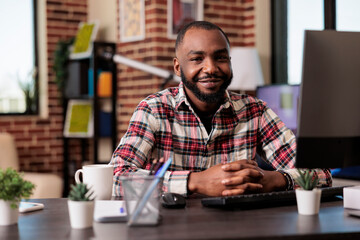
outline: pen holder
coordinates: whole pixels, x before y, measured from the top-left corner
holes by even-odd
[[[135,175],[128,175],[120,178],[123,190],[125,202],[126,209],[128,216],[128,226],[144,226],[157,225],[159,221],[160,216],[159,212],[160,204],[160,194],[162,190],[162,186],[163,178],[157,176],[151,175],[147,176]]]

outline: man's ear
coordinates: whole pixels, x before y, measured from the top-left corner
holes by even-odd
[[[175,74],[180,77],[181,76],[180,71],[180,65],[179,60],[175,57],[173,60],[174,70]]]

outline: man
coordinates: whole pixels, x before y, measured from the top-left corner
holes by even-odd
[[[152,158],[156,159],[172,157],[173,161],[164,177],[164,185],[168,191],[183,194],[198,193],[210,196],[219,196],[236,195],[248,192],[267,192],[280,190],[293,189],[294,185],[293,179],[297,172],[294,168],[296,144],[294,135],[263,101],[249,96],[232,93],[226,90],[232,80],[232,68],[229,54],[230,46],[228,38],[218,26],[203,20],[187,24],[179,33],[175,44],[176,56],[173,61],[175,74],[181,77],[182,81],[178,87],[170,88],[148,97],[139,104],[132,117],[128,130],[115,151],[112,160],[114,167],[114,194],[121,195],[119,176],[131,172],[138,174],[148,174]],[[316,171],[320,179],[319,185],[326,186],[331,185],[331,175],[328,169],[317,169]],[[260,169],[255,160],[256,154],[262,156],[276,171],[268,171]]]

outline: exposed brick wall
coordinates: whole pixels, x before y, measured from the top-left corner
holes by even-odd
[[[174,45],[176,40],[167,39],[167,0],[149,0],[145,2],[146,40],[127,43],[118,42],[117,47],[117,52],[127,57],[141,61],[164,69],[173,70],[172,60],[175,55]],[[255,46],[254,11],[254,0],[204,0],[204,20],[212,22],[220,26],[228,36],[232,46]],[[143,98],[152,93],[159,91],[162,83],[163,79],[152,76],[144,72],[119,64],[118,67],[118,90],[117,94],[118,98],[118,135],[120,139],[126,131],[130,119],[135,107]]]
[[[83,21],[87,21],[87,0],[47,0],[47,33],[48,53],[49,93],[49,107],[50,119],[58,118],[59,125],[57,127],[59,134],[58,138],[61,149],[61,154],[59,155],[60,163],[63,164],[63,143],[62,139],[63,133],[63,118],[64,110],[62,107],[61,101],[59,101],[60,94],[57,86],[54,81],[54,73],[52,69],[53,65],[53,57],[57,42],[60,40],[67,40],[75,36],[78,30],[79,23]],[[69,161],[75,163],[75,165],[71,171],[75,171],[76,169],[81,167],[81,159],[82,161],[81,152],[80,141],[72,138],[69,142]],[[60,172],[62,172],[62,166],[61,164]]]
[[[80,21],[86,21],[87,17],[87,0],[47,0],[46,4],[47,14],[47,32],[48,66],[48,95],[49,119],[41,119],[36,116],[4,116],[0,117],[0,132],[9,132],[15,137],[20,163],[20,170],[24,171],[47,172],[53,172],[62,175],[63,153],[63,143],[62,139],[63,125],[63,109],[59,99],[59,92],[54,80],[54,75],[52,70],[53,62],[53,54],[57,42],[61,39],[69,39],[75,35]],[[77,156],[80,151],[79,149],[75,149]]]
[[[54,75],[52,70],[53,62],[53,54],[57,42],[61,39],[66,40],[76,35],[79,22],[87,20],[87,0],[47,0],[47,21],[48,75],[49,119],[41,119],[35,116],[0,116],[0,132],[11,132],[15,137],[19,155],[21,170],[29,171],[62,173],[63,153],[63,143],[62,139],[63,125],[63,110],[59,98],[59,92],[54,80]],[[145,0],[146,40],[127,43],[117,42],[117,52],[127,57],[172,71],[172,60],[174,56],[174,40],[167,38],[167,0]],[[204,19],[219,25],[228,35],[232,46],[255,46],[254,25],[254,0],[204,0]],[[148,95],[160,90],[163,79],[151,75],[119,64],[118,69],[118,87],[117,91],[118,101],[117,113],[118,117],[118,134],[119,140],[126,131],[130,117],[139,101]],[[70,159],[79,162],[81,158],[81,149],[77,140],[70,140]]]

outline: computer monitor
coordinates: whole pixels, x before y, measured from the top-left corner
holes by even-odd
[[[269,107],[274,111],[285,124],[285,125],[295,133],[297,128],[297,118],[299,95],[299,90],[300,86],[298,85],[277,84],[275,85],[271,85],[259,86],[256,91],[256,97],[266,102]]]
[[[360,32],[343,32],[331,30],[323,31],[306,31],[305,36],[302,81],[300,91],[300,98],[298,122],[296,163],[296,167],[303,168],[339,168],[351,166],[360,165],[360,51]]]

